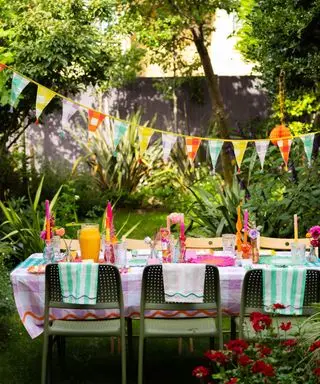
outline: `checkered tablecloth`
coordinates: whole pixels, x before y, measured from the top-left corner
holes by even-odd
[[[33,254],[10,273],[13,287],[15,301],[19,315],[29,335],[34,338],[41,334],[43,330],[44,310],[45,282],[45,278],[44,274],[32,274],[27,271],[28,266],[39,265],[42,261],[42,254]],[[220,274],[221,296],[223,312],[227,314],[235,314],[239,313],[241,284],[245,273],[245,269],[241,267],[224,267],[219,269]],[[125,317],[139,318],[141,286],[143,267],[133,267],[126,273],[121,275],[124,300]],[[89,318],[93,319],[117,317],[118,313],[111,310],[98,310],[94,311],[84,310],[76,310],[54,309],[50,315],[52,319],[85,319]],[[164,311],[155,311],[148,313],[148,317],[200,317],[208,314],[207,311],[176,311],[172,312]]]

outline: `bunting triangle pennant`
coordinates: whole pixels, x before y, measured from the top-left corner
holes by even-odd
[[[201,140],[200,138],[192,137],[189,136],[184,139],[186,139],[186,143],[187,155],[189,159],[193,161],[194,160],[201,142]]]
[[[151,128],[139,126],[139,135],[140,151],[140,155],[141,157],[147,148],[151,137],[153,133],[153,131]]]
[[[38,85],[37,95],[36,102],[36,116],[37,120],[38,120],[42,112],[56,94],[56,93],[45,87],[40,85]]]
[[[163,160],[166,164],[167,163],[172,149],[177,140],[177,136],[173,135],[169,135],[164,133],[162,133],[163,155]]]
[[[292,141],[291,139],[285,139],[283,140],[277,140],[277,144],[281,153],[283,159],[285,163],[286,170],[288,169],[288,165],[289,155],[291,147]]]
[[[256,141],[255,144],[257,153],[260,160],[261,166],[261,170],[263,170],[266,153],[269,145],[269,140],[264,140],[266,141]]]
[[[239,171],[241,166],[241,165],[244,155],[247,145],[247,141],[237,140],[238,141],[233,141],[234,152]]]
[[[217,160],[221,151],[221,149],[223,145],[223,141],[214,141],[210,140],[208,143],[209,147],[209,151],[213,169],[214,174]]]
[[[79,108],[78,105],[71,102],[69,100],[63,99],[62,102],[62,118],[61,123],[62,127],[67,126],[69,126],[69,121],[74,114]]]
[[[6,65],[1,63],[0,64],[0,72],[6,68]]]
[[[126,132],[128,128],[128,124],[124,122],[120,121],[115,121],[114,124],[114,147],[115,149]]]
[[[90,131],[94,132],[100,125],[106,116],[106,115],[103,114],[97,111],[89,109],[88,112],[88,120],[89,118],[88,127],[89,131]]]
[[[25,78],[21,76],[16,73],[14,73],[12,79],[11,93],[10,100],[10,104],[12,107],[16,106],[17,102],[17,100],[19,96],[27,85],[28,85],[30,81]]]
[[[314,137],[314,133],[310,135],[302,136],[300,137],[303,142],[305,151],[308,161],[309,166],[311,166],[311,158],[313,150]]]

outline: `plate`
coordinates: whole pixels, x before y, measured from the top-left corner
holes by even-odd
[[[31,266],[27,268],[27,271],[30,273],[37,274],[41,274],[45,273],[45,269],[46,265],[34,265],[36,266]]]

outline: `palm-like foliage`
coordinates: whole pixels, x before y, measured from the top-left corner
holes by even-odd
[[[9,242],[13,249],[12,256],[20,260],[23,260],[33,253],[42,251],[44,245],[43,240],[40,239],[40,233],[43,228],[44,222],[44,211],[41,210],[39,204],[44,178],[42,178],[35,195],[34,199],[29,195],[29,204],[25,205],[17,206],[12,200],[5,203],[0,201],[0,208],[6,220],[0,225],[0,232],[2,236],[0,242]],[[52,210],[57,200],[62,187],[61,186],[50,203],[50,209]]]

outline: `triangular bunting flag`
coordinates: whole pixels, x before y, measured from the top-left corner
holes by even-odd
[[[56,93],[45,87],[40,85],[38,85],[37,95],[36,102],[36,116],[37,120],[38,120],[41,114],[44,109],[56,94]]]
[[[177,136],[168,134],[162,133],[163,155],[163,160],[166,164],[168,161],[168,159],[171,151],[173,147],[177,140]]]
[[[120,121],[115,121],[114,124],[114,147],[115,149],[126,132],[128,128],[128,124],[124,122]]]
[[[263,170],[266,153],[269,145],[269,140],[265,140],[263,141],[256,141],[255,144],[257,153],[260,160],[261,165],[261,169]]]
[[[1,63],[0,64],[0,72],[6,68],[6,65]]]
[[[285,139],[283,140],[277,140],[277,144],[281,153],[283,159],[285,163],[286,169],[287,170],[289,155],[292,142],[292,140]]]
[[[71,102],[69,100],[63,99],[62,102],[62,118],[61,123],[62,127],[67,126],[68,128],[69,124],[69,121],[70,119],[79,108],[78,105]]]
[[[303,142],[304,146],[305,152],[307,156],[309,166],[311,166],[311,158],[313,150],[314,137],[314,133],[310,135],[302,136],[300,137]]]
[[[247,145],[247,141],[238,140],[232,142],[233,144],[235,156],[238,167],[239,171],[241,166],[241,165],[244,155]]]
[[[189,159],[193,161],[194,160],[201,142],[201,139],[199,138],[192,137],[188,136],[187,138],[186,136],[186,141],[187,155]]]
[[[14,72],[12,80],[11,95],[10,100],[10,104],[13,108],[16,105],[18,97],[22,92],[24,88],[28,85],[30,81],[25,78],[21,76]]]
[[[141,127],[140,125],[139,130],[139,135],[140,151],[140,155],[141,157],[147,148],[151,137],[154,131],[150,128],[146,127]]]
[[[96,111],[89,109],[88,112],[88,119],[89,117],[88,127],[89,131],[90,131],[94,132],[100,125],[106,116],[106,115],[103,114],[97,111]]]
[[[208,143],[209,147],[209,151],[211,159],[213,170],[214,174],[217,160],[219,156],[221,149],[223,145],[223,141],[211,141],[211,139]]]

